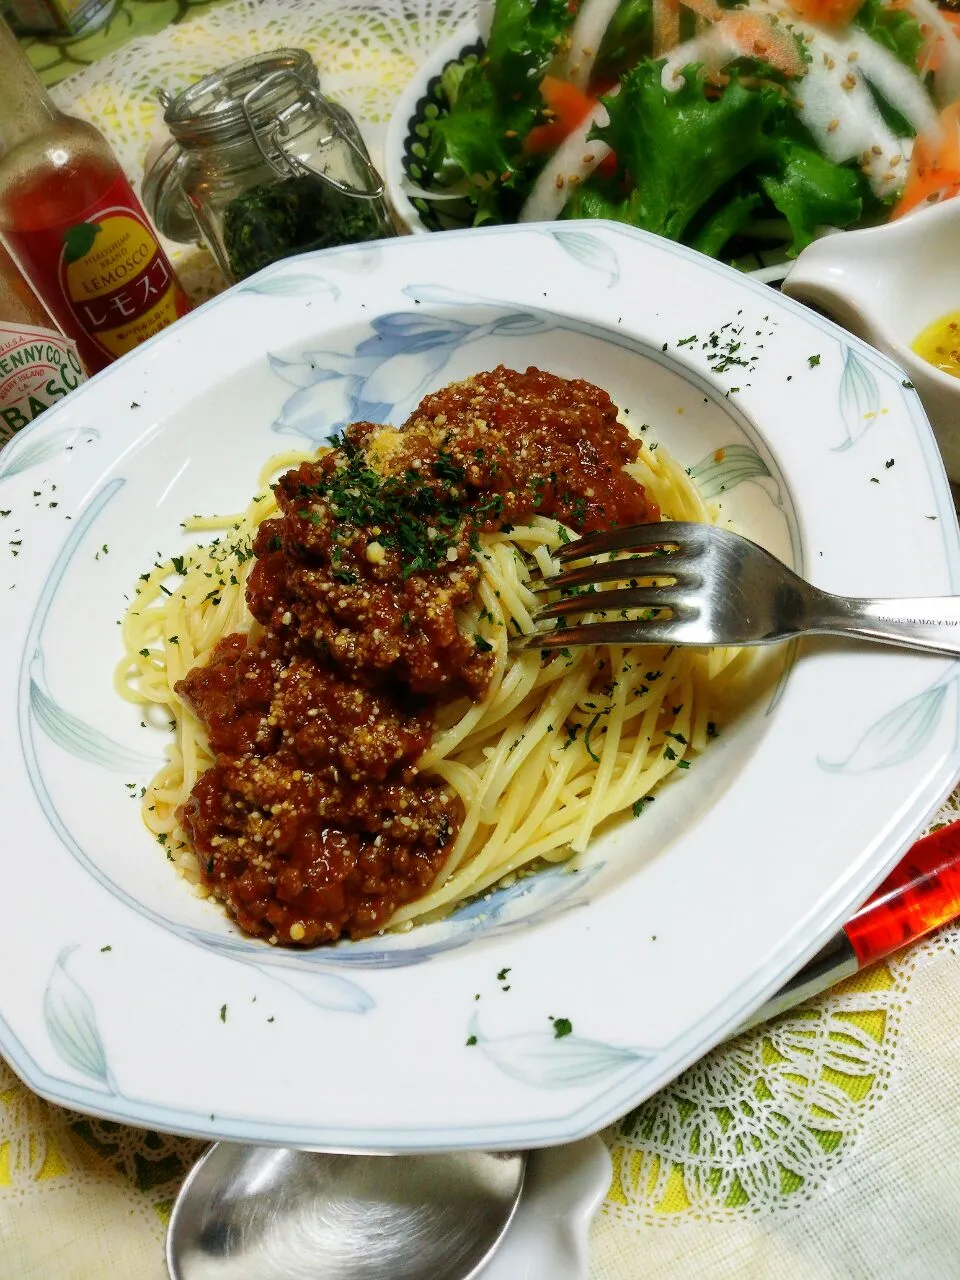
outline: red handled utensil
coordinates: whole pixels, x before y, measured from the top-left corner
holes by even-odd
[[[738,1033],[764,1022],[827,989],[948,922],[960,916],[960,821],[953,822],[918,840],[866,902],[836,935],[739,1029]]]

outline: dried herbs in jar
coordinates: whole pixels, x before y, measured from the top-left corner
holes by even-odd
[[[375,205],[338,192],[310,175],[283,180],[277,184],[252,187],[231,200],[223,212],[222,239],[233,277],[239,281],[273,262],[297,253],[379,238],[390,233]]]

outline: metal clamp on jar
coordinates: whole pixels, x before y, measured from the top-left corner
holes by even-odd
[[[297,253],[394,235],[381,178],[372,164],[356,124],[348,112],[322,96],[316,68],[305,50],[285,49],[235,62],[173,97],[161,91],[165,122],[174,138],[149,167],[143,186],[144,201],[162,233],[185,244],[197,240],[197,229],[230,282],[241,280],[275,261]]]

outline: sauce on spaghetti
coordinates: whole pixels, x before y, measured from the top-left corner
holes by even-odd
[[[477,535],[540,515],[555,517],[579,532],[660,519],[656,506],[624,468],[640,451],[606,392],[582,380],[568,380],[531,368],[523,373],[500,367],[426,397],[401,430],[362,422],[348,427],[334,448],[282,476],[274,488],[281,515],[260,525],[253,551],[257,559],[247,584],[247,603],[258,625],[251,636],[232,634],[219,643],[209,663],[191,670],[176,688],[206,726],[216,762],[201,775],[178,816],[200,861],[202,879],[244,930],[278,944],[304,946],[375,933],[402,904],[422,896],[436,880],[462,819],[459,801],[437,780],[420,774],[416,763],[430,743],[437,707],[455,697],[481,698],[493,664],[489,645],[459,630],[456,613],[472,599],[480,577]]]

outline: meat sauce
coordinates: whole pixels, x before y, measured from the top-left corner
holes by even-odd
[[[375,933],[401,905],[422,896],[434,882],[462,822],[460,801],[440,780],[422,775],[416,765],[431,739],[437,706],[456,697],[483,697],[493,657],[458,627],[457,613],[472,600],[480,579],[477,536],[540,515],[555,517],[579,532],[659,519],[658,509],[624,468],[641,448],[617,419],[618,410],[604,391],[582,380],[566,380],[530,367],[523,373],[500,367],[426,397],[401,430],[368,423],[350,425],[334,448],[283,475],[274,487],[280,514],[258,527],[247,602],[259,628],[222,639],[207,665],[192,669],[176,688],[207,728],[215,763],[201,775],[178,816],[200,862],[201,879],[245,931],[277,944],[305,946]]]

